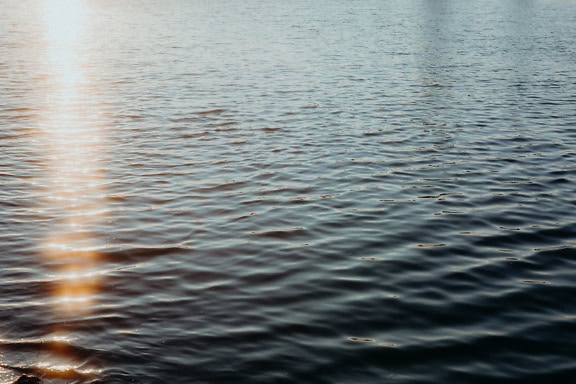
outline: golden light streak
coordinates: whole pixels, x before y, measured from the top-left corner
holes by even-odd
[[[59,217],[44,242],[43,255],[54,272],[54,282],[51,293],[56,312],[66,316],[88,313],[93,306],[100,282],[100,276],[97,272],[100,244],[94,229],[98,222],[106,212],[102,175],[101,155],[100,150],[104,144],[103,133],[104,122],[98,119],[97,100],[84,91],[90,80],[83,69],[85,64],[87,7],[84,0],[44,0],[43,7],[46,28],[45,37],[48,60],[47,66],[48,82],[46,89],[47,106],[43,120],[46,154],[49,160],[47,168],[50,187],[48,203]]]

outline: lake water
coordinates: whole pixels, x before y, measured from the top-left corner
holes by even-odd
[[[0,0],[0,383],[12,383],[22,372],[42,377],[44,383],[344,384],[373,383],[575,383],[576,375],[576,2],[568,0],[367,0],[295,1],[167,0]]]

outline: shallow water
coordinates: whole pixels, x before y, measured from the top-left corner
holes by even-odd
[[[87,0],[67,3],[56,0],[3,0],[0,21],[0,284],[0,382],[12,382],[22,371],[43,377],[45,383],[544,383],[572,383],[576,374],[576,272],[576,3],[569,1],[311,1]]]

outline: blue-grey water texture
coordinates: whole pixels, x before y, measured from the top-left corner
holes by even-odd
[[[10,383],[24,372],[41,377],[44,383],[340,384],[385,383],[576,383],[576,2],[569,0],[346,0],[315,1],[149,0],[0,0],[0,383]]]

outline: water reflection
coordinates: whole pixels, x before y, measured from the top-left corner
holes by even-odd
[[[46,92],[47,107],[42,121],[46,140],[50,209],[57,219],[45,241],[44,254],[53,272],[54,287],[51,293],[55,308],[60,315],[71,316],[88,312],[93,305],[93,300],[97,293],[99,284],[98,263],[98,250],[101,246],[95,229],[105,213],[101,158],[101,150],[103,143],[103,124],[96,108],[97,102],[87,90],[89,84],[82,66],[86,64],[83,55],[87,9],[84,1],[45,0],[43,4],[46,24],[46,46],[49,59],[47,73],[48,81]]]
[[[45,98],[45,108],[40,122],[45,160],[47,197],[46,208],[52,221],[42,245],[43,257],[50,271],[50,290],[48,294],[54,310],[55,324],[49,331],[52,335],[46,345],[47,353],[37,366],[39,376],[69,379],[85,374],[82,357],[77,355],[73,340],[74,330],[67,325],[69,320],[85,318],[95,306],[101,280],[99,269],[99,251],[103,246],[97,232],[98,228],[106,213],[102,158],[106,125],[99,110],[97,96],[90,88],[90,74],[86,71],[88,46],[86,42],[87,6],[86,1],[43,0],[43,11],[45,26],[46,67],[42,83],[37,84]]]

